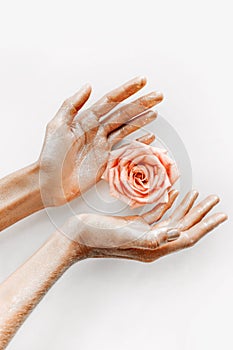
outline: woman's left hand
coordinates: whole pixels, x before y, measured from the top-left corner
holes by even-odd
[[[153,92],[142,97],[108,114],[114,108],[121,102],[141,89],[146,83],[146,78],[140,77],[132,80],[120,87],[108,93],[102,98],[89,108],[81,112],[81,108],[89,98],[91,91],[91,87],[87,85],[73,96],[65,101],[56,115],[48,125],[44,145],[39,160],[40,188],[44,206],[57,206],[62,205],[78,196],[99,181],[105,168],[109,153],[113,145],[118,142],[131,133],[154,120],[158,113],[149,109],[162,101],[163,97],[161,93]],[[150,143],[150,137],[146,137],[143,142]]]

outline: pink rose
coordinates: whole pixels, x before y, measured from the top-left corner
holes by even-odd
[[[168,193],[172,185],[176,182],[179,177],[179,172],[176,164],[167,154],[166,150],[151,146],[135,141],[134,141],[129,144],[111,152],[106,169],[101,178],[109,182],[110,190],[111,195],[129,204],[132,209],[150,203],[164,203],[168,202]]]

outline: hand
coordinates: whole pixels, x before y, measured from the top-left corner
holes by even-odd
[[[227,219],[225,214],[217,213],[204,220],[204,216],[219,202],[218,196],[209,196],[192,209],[197,194],[196,190],[188,193],[182,202],[168,219],[156,223],[172,205],[178,194],[174,189],[170,194],[168,203],[159,205],[150,211],[140,216],[122,217],[112,217],[89,214],[82,214],[70,219],[61,230],[55,232],[41,248],[4,282],[0,286],[0,349],[4,349],[19,327],[48,290],[67,269],[75,262],[88,258],[106,257],[131,259],[146,262],[150,262],[177,250],[192,246],[208,232]],[[68,240],[65,235],[69,236]]]
[[[204,219],[204,217],[219,201],[218,197],[214,195],[209,196],[197,205],[192,207],[198,195],[198,191],[192,191],[187,194],[181,203],[168,218],[158,223],[157,222],[172,205],[178,195],[178,191],[172,190],[169,195],[169,202],[166,204],[160,204],[150,211],[140,216],[118,217],[102,216],[91,214],[82,214],[70,219],[62,230],[69,238],[78,243],[79,248],[81,247],[84,255],[91,258],[102,257],[123,258],[136,260],[144,262],[151,262],[159,258],[175,251],[193,246],[197,242],[210,231],[228,218],[224,213],[213,214]]]
[[[154,120],[157,114],[149,109],[159,103],[163,98],[162,93],[153,92],[138,99],[133,102],[128,104],[109,114],[108,113],[121,102],[141,89],[146,83],[145,78],[135,78],[122,86],[108,93],[96,103],[86,110],[80,113],[81,108],[89,98],[91,91],[91,86],[85,86],[73,96],[65,101],[53,119],[48,125],[44,145],[39,159],[40,177],[40,183],[42,198],[45,206],[56,206],[61,205],[75,198],[99,181],[105,168],[109,153],[113,145],[131,133]],[[148,135],[141,141],[147,143],[151,142],[150,137]]]

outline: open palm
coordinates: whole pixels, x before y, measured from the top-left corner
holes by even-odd
[[[48,125],[44,145],[40,157],[40,180],[42,197],[45,202],[45,206],[61,205],[75,198],[99,181],[104,170],[112,146],[131,133],[154,120],[157,115],[155,111],[149,109],[161,101],[163,97],[160,93],[153,92],[125,105],[110,113],[119,103],[138,91],[144,86],[146,82],[145,78],[137,78],[132,80],[120,87],[110,92],[89,108],[82,112],[80,110],[90,96],[91,90],[89,85],[83,87],[80,91],[70,98],[65,101],[56,115]],[[149,143],[152,141],[151,136],[146,136],[139,141]]]
[[[172,190],[169,195],[169,199],[168,203],[160,204],[150,211],[142,215],[121,217],[113,216],[102,216],[94,214],[82,214],[72,217],[62,229],[64,234],[68,235],[70,239],[74,240],[85,251],[86,257],[95,258],[100,257],[123,258],[142,261],[143,262],[151,262],[172,252],[193,246],[197,242],[210,231],[228,218],[225,213],[216,213],[206,218],[204,218],[209,211],[219,202],[219,198],[215,195],[209,196],[193,207],[193,205],[198,195],[198,191],[192,191],[187,194],[179,205],[167,219],[158,222],[174,202],[178,194],[177,190]]]

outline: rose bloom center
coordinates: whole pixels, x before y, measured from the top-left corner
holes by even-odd
[[[133,183],[137,186],[141,186],[145,187],[148,183],[149,179],[148,178],[148,174],[147,170],[144,165],[143,165],[137,164],[139,165],[133,165],[133,166],[129,171],[128,173],[129,179],[133,180]]]

